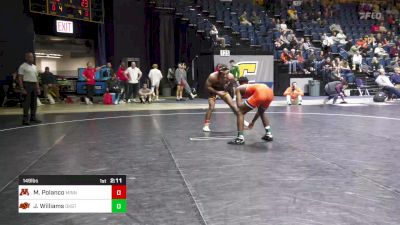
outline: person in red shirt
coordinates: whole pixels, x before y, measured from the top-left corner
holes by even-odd
[[[102,68],[106,66],[105,65],[95,68],[93,67],[92,63],[88,62],[87,64],[87,68],[84,70],[83,75],[86,81],[87,92],[87,96],[85,99],[86,104],[93,104],[93,97],[95,93],[95,86],[96,82],[95,77],[95,73]]]
[[[371,29],[371,33],[378,33],[380,29],[380,27],[378,23],[374,23],[376,24],[372,25]]]
[[[128,79],[127,75],[125,75],[126,66],[125,63],[121,63],[121,64],[116,74],[118,79],[120,82],[123,89],[123,93],[122,91],[120,99],[125,99],[128,92],[129,82],[128,84]],[[121,100],[122,103],[126,102],[123,100]]]

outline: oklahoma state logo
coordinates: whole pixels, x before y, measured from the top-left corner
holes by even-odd
[[[19,208],[24,209],[26,209],[30,207],[30,204],[27,202],[23,202],[25,203],[21,203],[19,206]]]
[[[21,189],[20,196],[24,195],[28,195],[29,197],[29,194],[28,189]]]
[[[259,61],[240,61],[242,62],[238,62],[237,65],[239,68],[239,77],[250,75],[255,75],[257,74],[258,62]]]

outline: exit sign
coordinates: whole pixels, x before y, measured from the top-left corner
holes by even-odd
[[[56,20],[56,31],[59,33],[64,33],[73,34],[73,22],[70,21]]]

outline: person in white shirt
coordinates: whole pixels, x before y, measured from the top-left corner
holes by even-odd
[[[41,93],[38,80],[38,72],[36,67],[34,64],[34,58],[33,53],[29,52],[25,54],[25,63],[21,64],[18,70],[19,83],[24,100],[23,100],[22,104],[23,108],[23,118],[22,125],[30,125],[31,122],[36,123],[41,123],[41,121],[36,118],[37,102],[38,104],[37,97]],[[30,117],[28,116],[30,111]]]
[[[148,76],[151,82],[151,90],[153,93],[154,100],[157,101],[159,100],[159,90],[160,82],[163,77],[162,73],[161,72],[158,68],[158,66],[157,64],[153,64]]]
[[[385,75],[385,70],[382,68],[378,70],[379,74],[375,81],[382,89],[384,91],[388,93],[388,101],[390,101],[392,100],[392,96],[395,95],[399,98],[400,98],[400,90],[395,88],[395,87],[391,81],[390,81],[389,77]]]
[[[226,42],[225,38],[221,37],[219,37],[218,32],[218,31],[215,25],[212,25],[210,32],[210,36],[217,42],[219,42],[222,48],[225,48],[225,42]]]
[[[374,53],[375,54],[380,58],[385,58],[389,56],[389,55],[383,48],[381,42],[380,44],[379,42],[378,47],[375,48]]]
[[[356,66],[358,66],[359,70],[359,72],[361,72],[362,58],[362,56],[358,50],[353,56],[352,59],[352,70],[356,70]]]
[[[133,97],[133,102],[138,102],[136,101],[136,97],[138,90],[139,86],[139,82],[142,76],[142,74],[141,70],[137,67],[135,62],[131,62],[131,67],[127,68],[124,73],[128,78],[128,92],[126,96],[126,100],[129,104],[131,102],[130,98]]]
[[[322,42],[323,52],[324,50],[324,55],[328,55],[330,53],[331,49],[331,47],[334,43],[333,39],[330,35],[329,37],[326,33],[324,33],[321,38]]]

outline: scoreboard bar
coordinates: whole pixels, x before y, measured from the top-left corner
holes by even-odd
[[[124,175],[33,175],[22,175],[19,177],[18,196],[18,209],[19,213],[126,213],[126,176]]]
[[[65,175],[61,176],[57,175],[20,175],[19,178],[19,185],[118,185],[116,184],[122,185],[126,185],[126,175]]]

